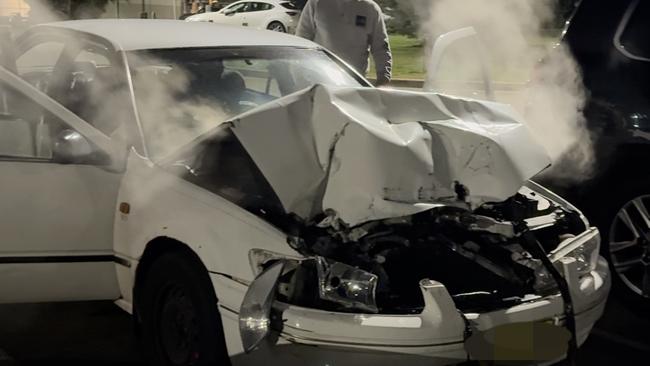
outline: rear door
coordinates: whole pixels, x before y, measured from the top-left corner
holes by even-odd
[[[269,10],[274,7],[270,4],[258,2],[252,2],[249,7],[249,11],[245,13],[246,18],[245,20],[248,24],[248,26],[263,29],[265,29],[266,25],[266,19],[269,18],[270,12]]]
[[[69,81],[76,89],[70,89],[69,99],[84,91],[78,87],[87,82],[88,71],[71,69],[65,59],[71,46],[61,39],[46,39],[29,44],[17,59],[18,76],[0,67],[0,233],[0,302],[28,302],[115,299],[119,296],[115,268],[117,259],[113,256],[113,221],[126,147],[114,141],[38,89],[46,92],[54,88],[57,80]],[[67,69],[70,75],[60,74]]]

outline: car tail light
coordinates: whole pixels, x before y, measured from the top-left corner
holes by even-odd
[[[298,12],[289,11],[285,13],[288,14],[288,15],[293,17],[294,16],[298,15]]]

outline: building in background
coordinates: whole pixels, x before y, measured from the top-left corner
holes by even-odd
[[[189,13],[195,13],[206,6],[209,6],[220,2],[217,0],[114,0],[109,2],[103,15],[102,18],[147,18],[170,19],[178,19],[181,15]]]
[[[191,14],[208,10],[213,7],[233,2],[235,0],[108,0],[101,18],[148,18],[171,19],[178,19],[184,14]],[[30,8],[29,1],[23,0],[0,0],[0,18],[8,19],[17,17],[22,18],[29,17]],[[44,4],[48,2],[43,0]]]
[[[14,16],[26,17],[29,10],[29,6],[22,0],[0,0],[0,17],[16,17]]]
[[[184,9],[184,0],[113,0],[108,3],[102,18],[152,18],[175,19],[183,13]]]

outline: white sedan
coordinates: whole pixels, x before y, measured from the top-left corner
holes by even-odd
[[[528,179],[549,165],[549,160],[508,106],[435,94],[376,89],[331,53],[306,40],[277,33],[178,21],[149,20],[92,20],[55,23],[34,27],[17,39],[15,64],[0,68],[0,303],[11,303],[110,299],[133,316],[148,357],[154,365],[276,365],[438,365],[477,359],[552,361],[574,356],[603,312],[610,286],[607,264],[598,254],[600,235],[575,207]]]
[[[300,11],[291,2],[284,0],[267,0],[247,1],[245,0],[236,2],[216,12],[211,12],[193,15],[186,18],[186,21],[212,22],[216,23],[251,27],[258,29],[264,29],[286,33],[294,33],[300,16]]]

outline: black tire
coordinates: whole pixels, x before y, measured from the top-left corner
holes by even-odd
[[[137,313],[141,321],[141,341],[149,363],[156,366],[185,366],[230,365],[223,332],[223,328],[217,305],[217,299],[206,269],[196,256],[181,251],[167,252],[157,258],[146,273],[137,297],[139,306]]]
[[[277,21],[273,21],[267,26],[267,30],[275,31],[283,33],[286,33],[286,28],[281,22]]]
[[[645,297],[630,285],[632,281],[632,275],[639,275],[636,272],[632,273],[626,272],[619,266],[615,266],[616,263],[621,263],[628,258],[634,258],[637,254],[635,246],[627,248],[625,253],[609,244],[624,241],[630,233],[621,232],[621,228],[626,229],[618,214],[624,207],[631,208],[630,204],[635,198],[642,198],[650,210],[650,179],[631,179],[616,187],[610,187],[607,193],[604,193],[594,200],[601,201],[606,200],[599,209],[591,210],[594,222],[601,232],[602,240],[601,252],[609,262],[613,280],[613,289],[616,295],[633,310],[642,310],[646,313],[650,306],[650,297]],[[645,241],[639,244],[639,248],[650,244]],[[650,227],[646,225],[642,228],[650,232]],[[643,253],[642,249],[638,249],[639,253]],[[640,270],[634,267],[635,272]]]

